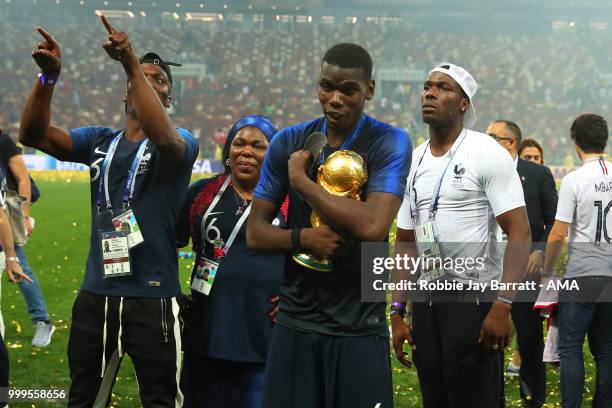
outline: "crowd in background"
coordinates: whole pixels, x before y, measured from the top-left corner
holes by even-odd
[[[167,26],[139,26],[128,29],[139,54],[152,49],[167,60],[206,65],[206,75],[175,78],[173,115],[175,124],[190,130],[198,140],[204,157],[218,158],[225,135],[235,119],[249,113],[262,113],[282,127],[316,117],[321,113],[316,96],[316,83],[321,56],[330,45],[342,41],[359,43],[371,52],[376,67],[421,69],[424,75],[437,62],[447,60],[467,67],[479,81],[479,91],[474,101],[478,113],[476,129],[482,131],[491,120],[508,117],[524,128],[524,136],[540,141],[546,152],[547,164],[573,164],[571,141],[567,130],[572,118],[583,112],[605,113],[612,98],[612,68],[609,53],[603,53],[611,40],[605,37],[605,32],[564,30],[538,35],[508,34],[484,35],[419,32],[406,25],[369,23],[297,24],[290,31],[282,28],[282,24],[270,29],[248,29],[238,25],[218,27],[182,22]],[[96,24],[45,27],[62,43],[64,64],[54,100],[54,120],[61,126],[97,123],[121,126],[124,102],[116,97],[125,89],[125,74],[104,53],[99,43],[102,28]],[[3,57],[0,61],[3,91],[0,95],[0,125],[16,136],[20,113],[34,80],[31,48],[35,43],[34,23],[21,23],[4,22],[0,46]],[[419,108],[422,78],[414,82],[378,82],[377,98],[365,108],[367,112],[382,120],[406,129],[417,144],[426,137],[426,129],[421,122]],[[24,41],[24,33],[32,31],[32,42]],[[116,25],[121,28],[123,20],[116,20]]]

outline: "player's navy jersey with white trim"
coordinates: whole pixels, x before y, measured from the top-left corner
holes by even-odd
[[[385,314],[385,303],[361,303],[361,283],[360,242],[355,242],[348,254],[340,257],[333,258],[333,272],[321,273],[306,269],[291,259],[291,253],[287,254],[284,283],[281,288],[281,302],[278,323],[300,330],[325,334],[350,336],[376,334],[388,336]],[[288,228],[310,227],[309,218],[311,210],[303,200],[291,190],[288,175],[288,161],[291,154],[302,149],[308,136],[322,127],[323,117],[281,130],[274,137],[267,152],[259,182],[254,193],[254,197],[281,205],[287,192],[290,197],[288,216]],[[411,143],[406,132],[365,115],[364,128],[369,139],[366,151],[357,152],[365,158],[369,178],[363,189],[363,196],[375,192],[390,193],[402,199],[411,160]],[[326,146],[324,153],[327,158],[334,149]]]

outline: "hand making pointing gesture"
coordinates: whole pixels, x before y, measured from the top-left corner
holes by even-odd
[[[36,29],[40,34],[45,39],[36,45],[32,52],[32,57],[37,65],[41,70],[42,73],[48,75],[59,75],[61,68],[61,51],[58,43],[55,38],[41,27],[37,27]]]
[[[138,63],[131,44],[128,34],[125,32],[116,30],[105,16],[101,15],[101,19],[109,35],[108,40],[101,45],[112,59],[122,62],[125,65],[134,62]]]

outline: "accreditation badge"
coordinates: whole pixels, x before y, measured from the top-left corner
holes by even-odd
[[[191,285],[191,289],[206,296],[210,294],[219,265],[219,262],[211,260],[203,256],[200,260],[195,272]]]
[[[125,231],[99,231],[103,269],[103,278],[112,278],[132,275],[129,251],[128,237],[129,232]]]
[[[421,273],[419,280],[431,281],[441,278],[445,273],[443,267],[443,260],[438,240],[437,228],[434,221],[431,220],[416,227],[415,231],[418,251],[421,259]]]
[[[145,241],[144,240],[134,213],[132,209],[129,209],[118,216],[113,218],[112,221],[114,227],[116,231],[125,231],[129,233],[128,238],[129,248],[131,249]]]

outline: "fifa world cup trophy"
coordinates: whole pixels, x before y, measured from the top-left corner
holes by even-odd
[[[349,150],[339,150],[330,155],[318,169],[316,182],[331,194],[347,198],[359,200],[361,191],[367,180],[367,170],[363,158],[358,154]],[[302,250],[295,252],[293,256],[294,261],[303,266],[310,269],[321,272],[330,272],[333,268],[331,260],[327,258],[314,255]],[[325,224],[324,220],[313,210],[310,219],[311,226],[315,228]]]

